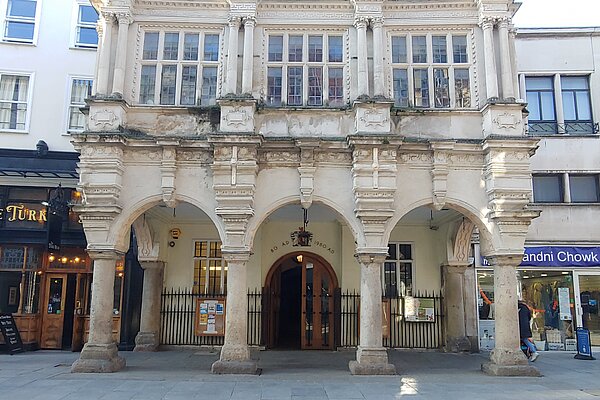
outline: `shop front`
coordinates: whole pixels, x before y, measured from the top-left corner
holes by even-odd
[[[12,313],[24,343],[29,348],[80,350],[87,339],[89,320],[92,274],[92,263],[85,250],[86,240],[77,214],[68,209],[59,221],[58,234],[49,232],[49,204],[56,188],[40,187],[0,186],[0,313]],[[120,328],[120,315],[124,269],[124,265],[121,261],[116,268],[115,303],[113,312],[115,316],[115,336],[117,341]],[[66,204],[79,203],[81,194],[73,189],[59,187]]]
[[[598,305],[600,298],[600,247],[540,246],[538,247],[526,247],[522,263],[517,270],[519,297],[525,301],[533,311],[531,326],[534,340],[540,350],[576,350],[575,330],[579,327],[590,329],[592,345],[600,346],[600,319]],[[491,350],[494,346],[494,275],[484,259],[476,257],[480,264],[477,269],[477,289],[480,348],[484,350]]]

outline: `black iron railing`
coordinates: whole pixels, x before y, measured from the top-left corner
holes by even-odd
[[[418,348],[437,349],[443,347],[445,342],[443,326],[443,299],[440,293],[418,293],[414,296],[383,298],[384,324],[384,334],[383,343],[385,347],[396,348]],[[224,336],[196,336],[194,330],[197,298],[206,298],[225,297],[225,294],[198,294],[189,289],[172,289],[163,291],[161,298],[161,345],[206,345],[219,346],[223,344]],[[354,291],[342,292],[338,290],[334,296],[334,326],[336,347],[355,347],[359,345],[360,294]],[[247,336],[249,345],[265,345],[265,329],[263,325],[266,309],[263,305],[265,300],[259,288],[247,293],[248,309],[248,319]],[[424,305],[415,311],[414,304]],[[424,310],[428,310],[422,315],[418,314]]]
[[[599,124],[590,121],[586,122],[567,122],[563,123],[551,122],[532,122],[530,121],[527,126],[527,133],[533,135],[571,134],[573,135],[586,134],[597,134],[600,129]]]

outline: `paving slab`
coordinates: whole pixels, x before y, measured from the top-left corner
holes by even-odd
[[[354,351],[254,351],[253,355],[263,372],[261,376],[245,375],[214,375],[210,373],[210,365],[218,359],[218,353],[194,348],[148,353],[120,352],[127,359],[127,366],[121,371],[109,374],[71,374],[70,365],[78,358],[78,353],[59,351],[39,351],[10,355],[0,355],[0,384],[3,388],[2,398],[60,400],[74,399],[129,400],[186,400],[195,399],[218,400],[318,400],[367,399],[379,400],[404,398],[417,400],[426,399],[462,400],[480,398],[491,398],[500,400],[529,399],[574,399],[590,400],[600,398],[600,361],[575,360],[571,352],[544,352],[535,363],[544,376],[538,378],[524,377],[497,377],[484,375],[479,366],[490,358],[488,353],[468,354],[454,354],[431,351],[390,350],[389,359],[402,374],[394,376],[351,376],[347,363],[355,357]]]

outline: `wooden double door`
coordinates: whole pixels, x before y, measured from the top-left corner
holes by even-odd
[[[40,347],[44,349],[65,349],[80,350],[83,344],[83,337],[85,304],[89,289],[88,274],[64,273],[47,273],[44,280],[41,305],[42,317],[42,327],[40,341]]]
[[[266,334],[266,347],[312,349],[334,349],[335,343],[335,325],[334,296],[338,287],[337,280],[331,267],[321,258],[315,255],[304,253],[292,253],[279,260],[271,269],[267,278],[267,285],[262,292],[267,295],[265,307],[267,310],[263,334]]]

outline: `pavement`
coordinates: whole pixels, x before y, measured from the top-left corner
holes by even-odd
[[[263,373],[259,376],[233,375],[212,375],[209,368],[218,357],[218,352],[197,349],[168,350],[151,353],[120,352],[128,360],[125,370],[110,374],[72,374],[69,367],[79,354],[61,351],[39,351],[10,355],[0,354],[0,400],[70,399],[85,400],[143,399],[186,400],[190,399],[231,400],[261,400],[366,399],[381,400],[394,399],[477,400],[506,399],[593,399],[600,400],[600,360],[575,360],[572,352],[542,352],[535,365],[543,373],[543,377],[496,377],[484,375],[480,369],[481,363],[487,361],[489,354],[455,354],[427,351],[389,350],[390,360],[400,373],[395,376],[351,376],[348,369],[348,362],[356,357],[354,351],[278,351],[274,350],[255,352]]]

